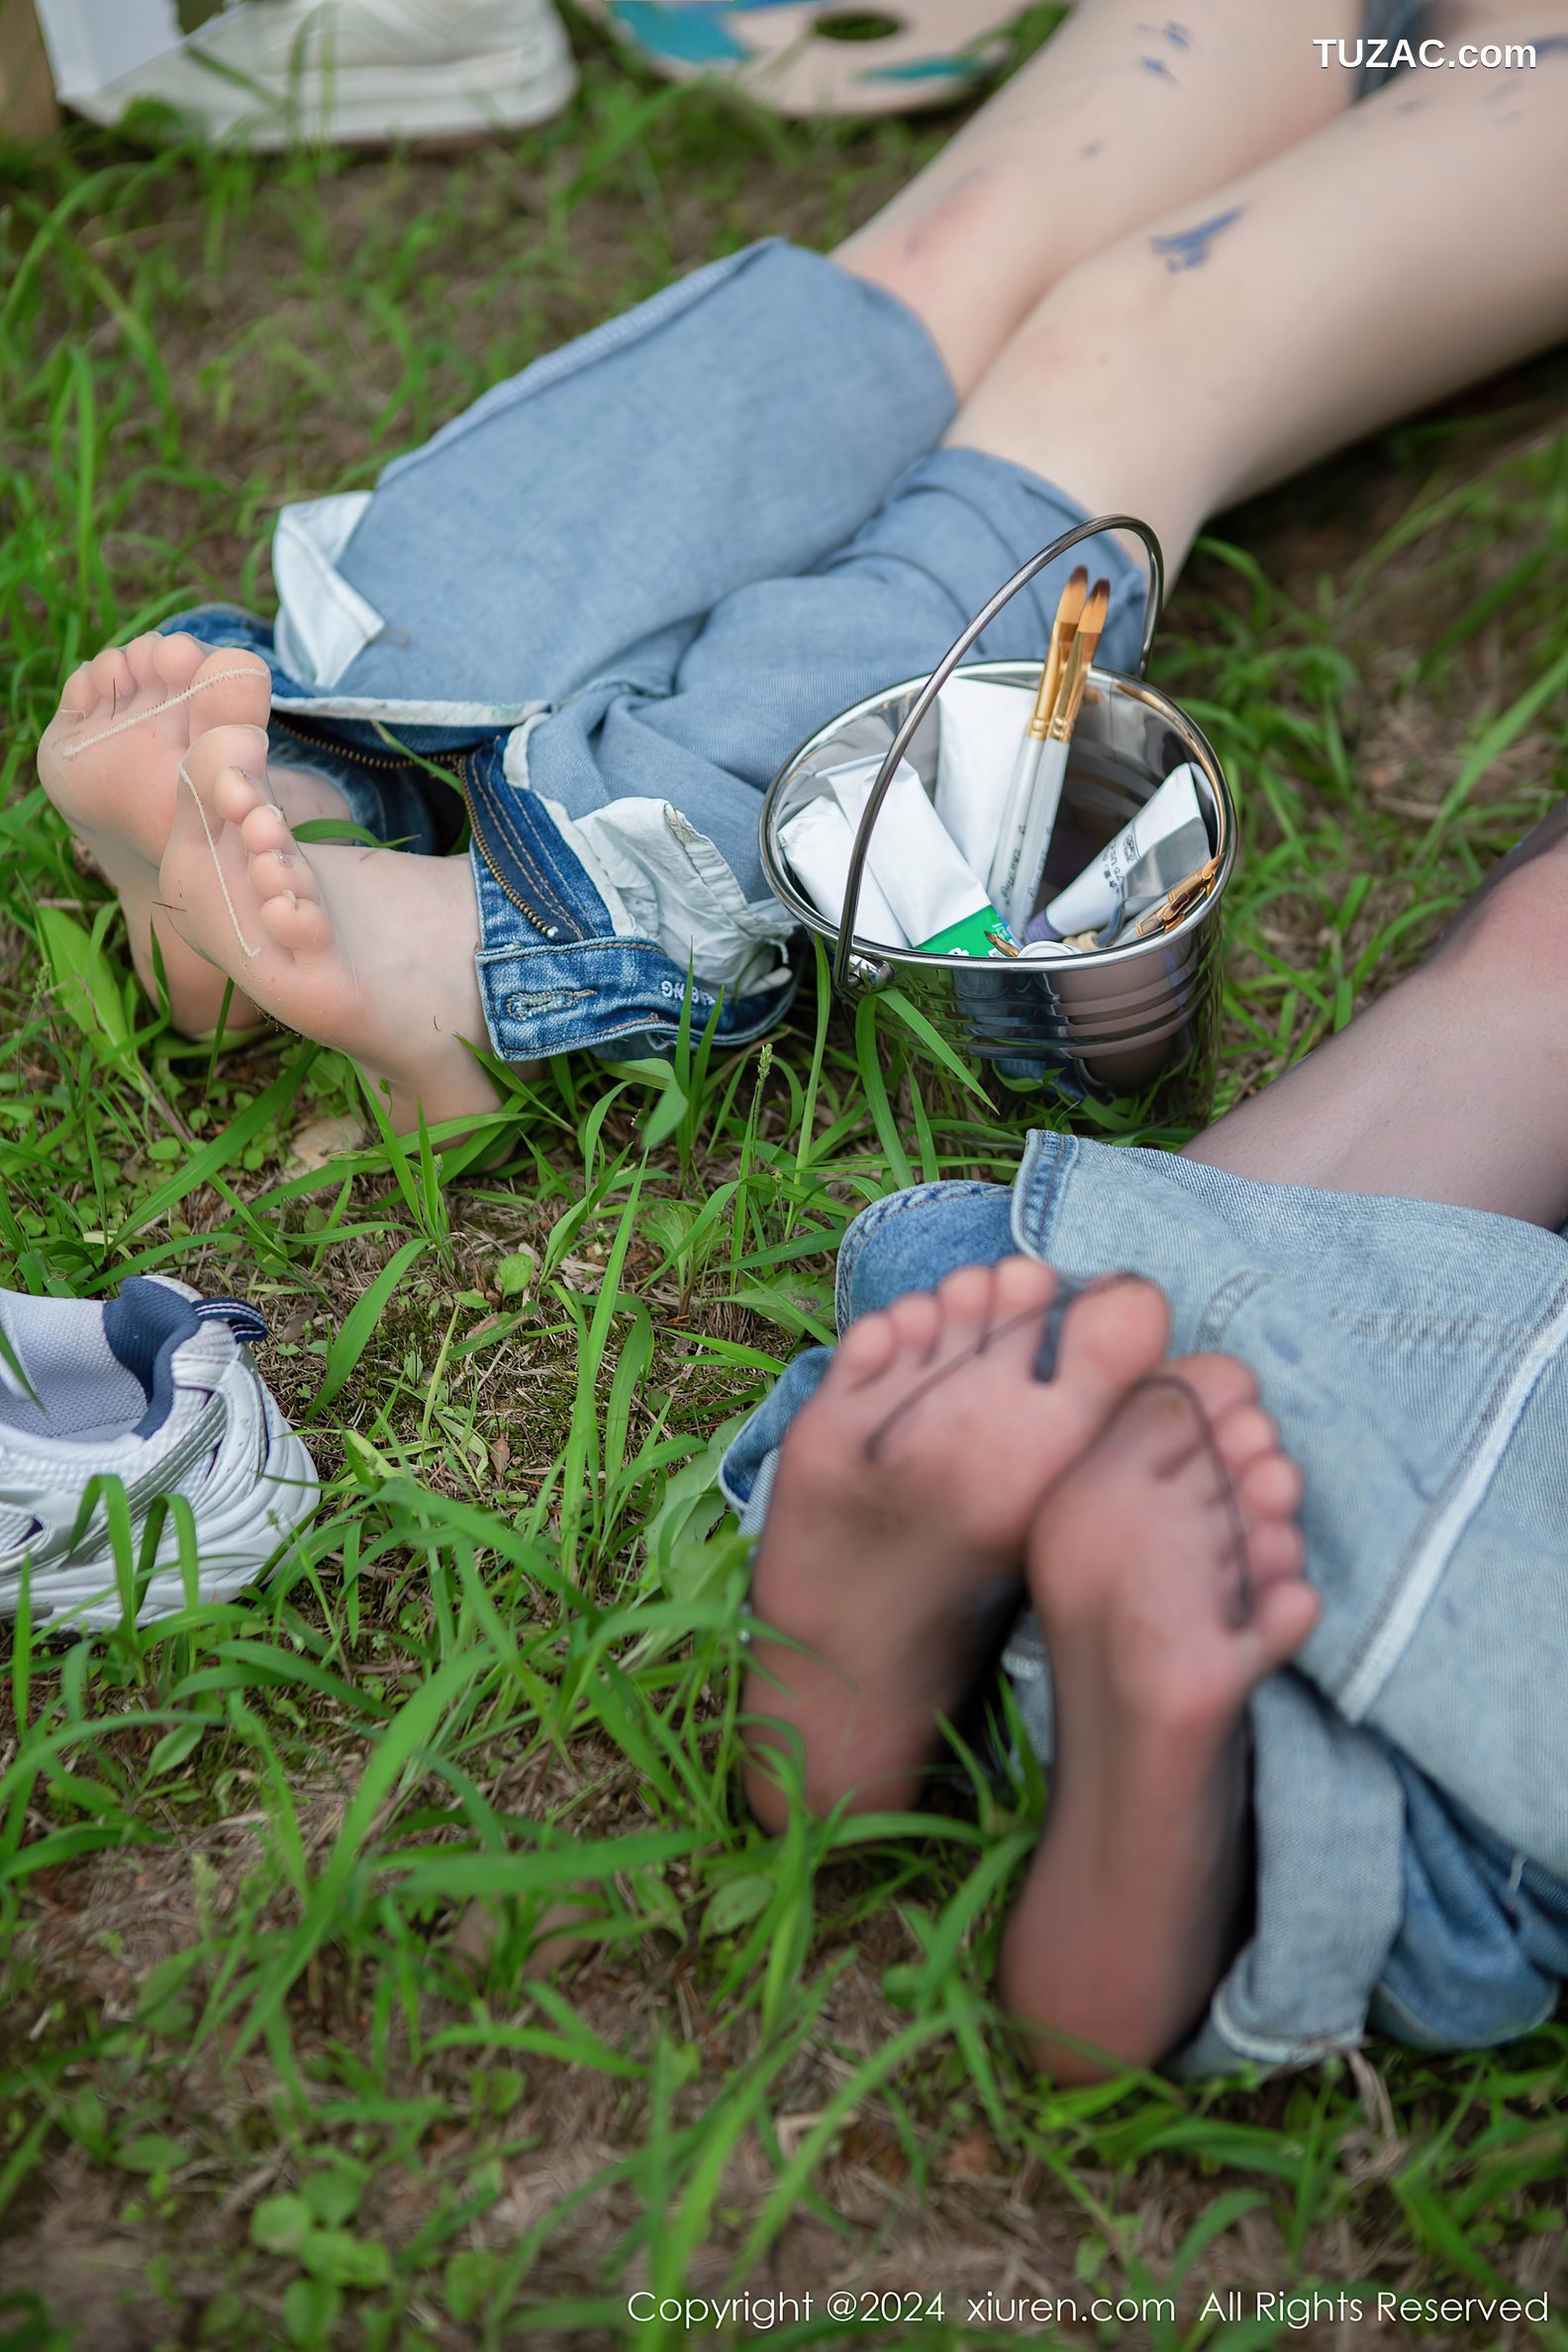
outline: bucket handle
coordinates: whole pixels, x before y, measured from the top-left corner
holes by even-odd
[[[1013,597],[1057,557],[1088,539],[1124,529],[1140,539],[1149,557],[1150,575],[1143,636],[1135,676],[1144,678],[1164,595],[1164,564],[1161,546],[1150,527],[1132,516],[1115,515],[1088,520],[1054,540],[1025,563],[965,628],[925,684],[888,749],[860,820],[851,854],[833,968],[833,983],[843,994],[872,984],[873,974],[886,972],[853,953],[854,927],[872,832],[907,746],[944,684],[969,648]]]

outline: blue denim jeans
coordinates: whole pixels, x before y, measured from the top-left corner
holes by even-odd
[[[783,951],[790,923],[763,883],[757,839],[761,793],[803,739],[843,707],[930,668],[1004,578],[1083,516],[1072,500],[1018,466],[971,449],[938,447],[955,409],[952,387],[928,331],[906,306],[821,257],[772,240],[710,265],[492,390],[425,445],[388,465],[374,491],[283,510],[273,551],[281,607],[273,628],[227,612],[170,623],[260,649],[274,669],[277,756],[333,777],[369,831],[417,849],[439,848],[454,796],[388,743],[448,767],[471,828],[482,998],[495,1051],[514,1061],[576,1046],[655,1050],[674,1039],[690,972],[698,1014],[737,1043],[778,1019],[794,985]],[[1038,654],[1067,565],[1016,598],[976,647],[976,658]],[[1101,541],[1115,593],[1102,657],[1112,667],[1136,661],[1144,583],[1128,545]]]
[[[1305,1477],[1308,1570],[1324,1600],[1321,1623],[1293,1666],[1267,1680],[1251,1701],[1257,1874],[1255,1921],[1178,2068],[1195,2074],[1302,2062],[1358,2043],[1369,2026],[1429,2049],[1507,2040],[1549,2015],[1568,1965],[1568,1243],[1516,1220],[1415,1202],[1251,1183],[1179,1156],[1037,1133],[1015,1186],[931,1185],[879,1200],[852,1224],[838,1256],[837,1326],[956,1269],[1025,1249],[1078,1281],[1113,1267],[1147,1274],[1171,1299],[1176,1353],[1225,1347],[1249,1364]],[[831,1360],[820,1347],[796,1360],[728,1451],[723,1484],[748,1532],[761,1527],[785,1430]],[[1053,1747],[1049,1661],[1036,1619],[1024,1616],[1003,1659],[1031,1744],[1048,1761]]]

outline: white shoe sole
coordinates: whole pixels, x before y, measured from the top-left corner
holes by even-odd
[[[245,1492],[233,1514],[213,1519],[197,1514],[198,1599],[205,1604],[226,1601],[285,1563],[292,1538],[316,1515],[321,1491],[312,1459],[299,1437],[290,1430],[271,1448],[264,1477]],[[53,1632],[99,1630],[119,1625],[124,1617],[112,1553],[106,1548],[58,1569],[42,1569],[30,1578],[30,1612],[33,1627]],[[147,1624],[186,1608],[186,1582],[173,1529],[166,1523],[160,1537],[154,1570],[147,1582],[138,1611],[138,1624]],[[21,1596],[23,1572],[13,1571],[0,1578],[0,1617],[15,1617]]]
[[[478,86],[477,59],[431,67],[361,66],[332,72],[308,66],[268,105],[253,91],[182,62],[176,93],[160,87],[156,66],[99,91],[71,96],[70,105],[89,119],[111,129],[138,98],[166,98],[215,140],[241,134],[242,144],[258,152],[276,152],[299,141],[338,145],[380,145],[395,140],[470,139],[539,124],[562,111],[578,84],[575,64],[558,24],[547,18],[539,42],[483,58],[483,87]],[[191,75],[200,76],[197,96]]]

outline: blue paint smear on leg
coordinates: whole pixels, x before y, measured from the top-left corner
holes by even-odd
[[[972,78],[985,75],[991,69],[984,61],[968,55],[955,54],[925,59],[862,71],[856,78],[863,81],[912,82],[945,77]]]
[[[1534,49],[1537,60],[1543,55],[1568,51],[1568,35],[1560,35],[1538,40],[1531,45]]]
[[[1150,237],[1151,249],[1165,261],[1167,273],[1174,274],[1200,267],[1209,259],[1215,240],[1243,216],[1246,207],[1237,207],[1193,228],[1168,235]]]
[[[1176,77],[1169,66],[1164,60],[1145,55],[1139,61],[1144,70],[1177,86]]]
[[[1189,30],[1178,23],[1173,22],[1166,25],[1164,29],[1165,38],[1174,47],[1184,49],[1191,46],[1191,36]]]

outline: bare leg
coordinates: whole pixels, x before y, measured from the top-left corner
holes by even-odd
[[[1201,2017],[1240,1924],[1246,1883],[1248,1779],[1243,1711],[1252,1688],[1299,1649],[1318,1617],[1318,1597],[1303,1576],[1299,1471],[1282,1454],[1248,1369],[1229,1357],[1181,1360],[1143,1383],[1040,1506],[1029,1539],[1029,1586],[1049,1641],[1058,1719],[1050,1808],[1041,1841],[1005,1935],[999,1985],[1005,2003],[1029,2024],[1040,2063],[1061,2080],[1083,2081],[1106,2071],[1076,2043],[1136,2065],[1164,2058]]]
[[[1361,0],[1190,0],[1173,17],[1141,0],[1079,0],[1067,22],[912,183],[835,253],[840,264],[901,296],[929,326],[961,395],[968,392],[1042,292],[1073,267],[1139,225],[1226,181],[1323,127],[1355,95],[1352,75],[1322,72],[1313,38],[1352,36],[1361,26]]]
[[[1424,964],[1265,1090],[1236,1108],[1187,1146],[1187,1155],[1254,1180],[1299,1183],[1330,1190],[1426,1199],[1502,1214],[1554,1228],[1568,1223],[1568,843],[1559,825],[1556,843],[1499,873]]]
[[[1568,289],[1558,226],[1568,208],[1568,145],[1561,136],[1568,50],[1543,50],[1534,72],[1434,71],[1409,73],[1273,161],[1149,225],[1067,275],[1036,307],[961,410],[948,439],[1013,459],[1062,485],[1091,510],[1129,509],[1152,522],[1174,566],[1207,516],[1391,419],[1551,343],[1568,330]],[[1540,42],[1568,30],[1568,8],[1553,0],[1512,28]]]

